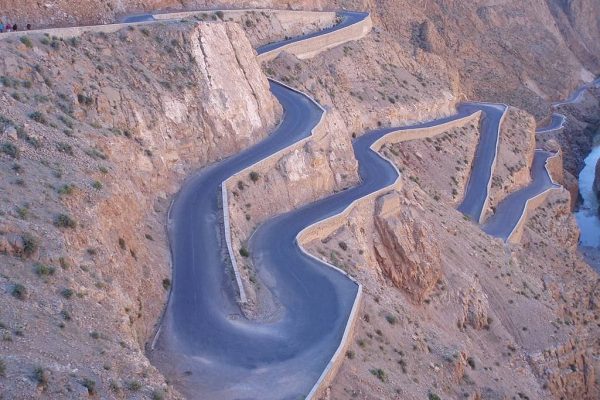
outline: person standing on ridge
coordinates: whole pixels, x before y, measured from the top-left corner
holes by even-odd
[[[16,23],[15,23],[12,28],[13,32],[17,32],[18,31],[18,27]]]
[[[31,30],[32,27],[30,23],[28,23],[26,27],[28,31]]]
[[[0,19],[0,33],[3,33],[5,28],[4,24]]]

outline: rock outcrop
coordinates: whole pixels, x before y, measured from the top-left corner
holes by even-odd
[[[432,239],[432,228],[419,217],[419,213],[415,207],[403,204],[400,194],[395,191],[379,198],[376,204],[375,217],[375,225],[378,236],[373,242],[377,261],[384,275],[393,285],[406,291],[416,304],[422,302],[434,287],[441,276],[441,267],[440,250]]]

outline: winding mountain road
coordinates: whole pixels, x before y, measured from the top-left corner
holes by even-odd
[[[305,253],[296,242],[297,234],[310,225],[341,212],[354,201],[393,184],[399,176],[395,166],[371,149],[373,143],[392,132],[437,126],[482,110],[481,134],[464,199],[458,209],[478,222],[486,205],[496,156],[501,122],[506,110],[506,105],[469,103],[458,106],[456,115],[407,127],[381,129],[366,133],[352,143],[359,165],[361,184],[279,216],[262,224],[252,236],[249,245],[258,278],[273,297],[278,311],[269,321],[252,321],[243,317],[236,299],[238,295],[227,254],[222,226],[222,212],[219,193],[223,181],[252,164],[308,136],[324,111],[308,97],[275,82],[271,82],[271,90],[284,108],[284,117],[279,127],[266,139],[234,156],[207,167],[188,179],[175,199],[169,214],[169,230],[173,267],[173,285],[169,301],[149,355],[152,361],[188,398],[231,399],[303,399],[313,388],[339,346],[359,292],[358,284],[334,269]],[[346,13],[341,23],[332,29],[339,29],[361,20],[362,13]],[[331,31],[324,31],[260,48],[259,52],[271,51],[292,41],[298,41]],[[506,206],[509,212],[535,190],[515,196],[514,204]],[[503,219],[503,208],[495,216],[504,230],[513,223]]]

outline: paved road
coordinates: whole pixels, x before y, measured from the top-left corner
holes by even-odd
[[[151,14],[138,14],[140,15],[136,15],[128,16],[122,19],[123,24],[124,23],[133,23],[146,22],[155,21],[155,17]]]
[[[553,155],[553,153],[541,150],[536,150],[531,169],[532,179],[531,183],[526,187],[515,192],[506,197],[498,206],[494,215],[489,218],[483,226],[483,230],[490,235],[501,238],[506,241],[509,237],[524,211],[527,200],[536,196],[551,188],[561,187],[553,183],[545,166],[547,159]]]
[[[472,169],[463,200],[457,209],[469,217],[475,222],[479,222],[486,202],[489,194],[489,184],[492,175],[497,149],[497,145],[499,138],[500,124],[503,114],[506,110],[506,106],[499,104],[477,103],[466,103],[458,108],[467,111],[474,112],[480,110],[482,111],[482,118],[480,126],[480,138],[472,165]]]
[[[564,115],[557,113],[553,113],[549,125],[536,129],[536,133],[541,134],[550,132],[558,130],[563,128],[565,123],[566,123],[566,118]]]
[[[600,78],[598,78],[591,82],[582,85],[573,92],[569,98],[563,101],[553,103],[552,105],[556,108],[565,105],[576,103],[580,101],[582,97],[586,90],[592,87],[600,87]]]
[[[363,20],[368,17],[369,13],[345,11],[338,12],[338,16],[342,19],[340,23],[332,27],[328,28],[305,35],[292,38],[286,40],[268,44],[261,46],[256,49],[258,54],[262,54],[267,52],[284,46],[290,43],[292,43],[323,35],[324,34],[329,33],[354,24]]]

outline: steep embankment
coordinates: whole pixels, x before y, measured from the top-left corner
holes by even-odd
[[[2,334],[3,395],[16,398],[44,395],[56,398],[69,397],[68,391],[98,393],[111,397],[138,389],[145,395],[166,389],[165,381],[143,356],[144,347],[162,310],[170,284],[169,255],[164,228],[169,201],[189,171],[233,153],[259,140],[274,126],[280,115],[280,108],[269,92],[269,85],[256,62],[252,48],[240,26],[232,24],[181,24],[124,29],[114,34],[89,34],[65,42],[34,34],[24,41],[0,41],[1,110],[1,147],[2,190],[1,215],[0,240],[2,273],[0,318]]]

